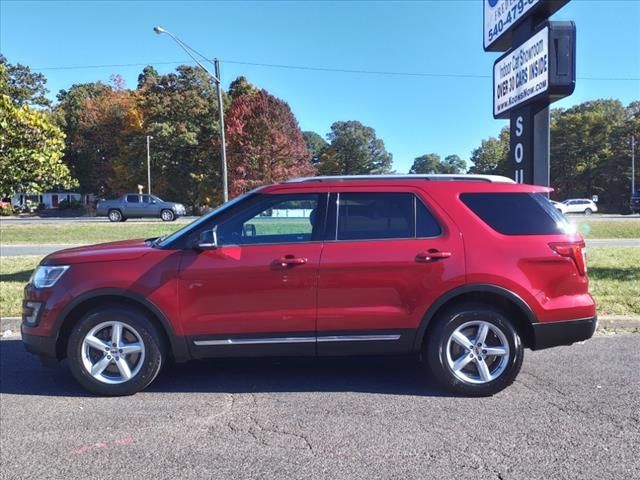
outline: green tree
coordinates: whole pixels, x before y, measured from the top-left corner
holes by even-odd
[[[8,96],[14,105],[19,106],[25,105],[43,107],[49,107],[51,104],[50,100],[45,97],[48,92],[46,85],[46,79],[43,74],[31,72],[29,67],[18,63],[15,65],[9,63],[4,55],[0,54],[0,94]]]
[[[231,82],[228,93],[231,98],[234,99],[242,95],[253,95],[258,93],[259,89],[254,86],[243,76],[238,76],[235,80]]]
[[[100,193],[96,180],[107,180],[101,176],[96,179],[95,170],[98,151],[102,146],[89,139],[93,134],[91,128],[87,129],[86,123],[81,125],[81,120],[88,105],[102,95],[111,93],[111,87],[100,82],[94,83],[74,84],[67,90],[61,90],[57,96],[58,102],[53,111],[53,117],[55,121],[64,132],[66,137],[63,161],[69,168],[73,176],[78,179],[80,191],[84,193]]]
[[[327,138],[330,144],[321,157],[318,166],[319,173],[323,175],[360,175],[389,173],[392,163],[392,155],[386,151],[383,141],[377,137],[373,128],[365,126],[357,121],[340,121],[333,124]]]
[[[588,197],[598,195],[601,207],[614,211],[626,211],[630,194],[630,163],[629,140],[632,133],[638,130],[637,114],[634,114],[634,103],[626,109],[620,101],[605,99],[585,102],[567,109],[553,109],[551,116],[551,186],[556,189],[555,196],[560,199],[574,197]]]
[[[429,174],[440,173],[439,170],[441,162],[440,155],[433,153],[429,153],[416,158],[415,159],[411,168],[409,171],[410,174]]]
[[[446,156],[440,166],[440,170],[439,173],[448,174],[455,174],[464,173],[466,170],[466,162],[457,155],[456,154],[450,155]]]
[[[416,158],[409,172],[411,174],[458,174],[464,172],[466,169],[466,162],[457,155],[448,155],[443,161],[438,154],[430,153]]]
[[[316,164],[320,161],[320,157],[329,144],[318,134],[314,132],[310,131],[303,132],[303,137],[307,148],[311,155],[311,163]]]
[[[132,184],[146,184],[146,173],[141,168],[146,160],[143,140],[146,133],[154,137],[151,144],[152,182],[152,192],[168,199],[182,202],[195,207],[218,204],[222,200],[220,169],[219,119],[215,85],[210,77],[199,68],[182,65],[173,72],[162,75],[150,67],[145,68],[139,79],[137,93],[143,125],[138,144],[140,149],[129,157]],[[230,99],[224,94],[224,108],[229,109]]]
[[[53,188],[71,188],[76,184],[62,160],[64,135],[45,113],[33,109],[27,105],[16,106],[9,96],[2,94],[0,98],[0,192],[4,198],[18,192],[38,193]]]
[[[491,137],[482,140],[480,147],[473,150],[470,159],[473,165],[469,168],[469,173],[482,174],[509,175],[510,171],[509,164],[509,148],[510,136],[509,127],[504,127],[497,138]]]

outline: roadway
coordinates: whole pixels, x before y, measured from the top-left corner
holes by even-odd
[[[167,367],[145,392],[125,398],[98,398],[87,395],[73,380],[65,365],[46,370],[23,347],[18,338],[0,341],[0,429],[2,478],[23,479],[39,478],[216,479],[368,479],[372,478],[435,479],[637,479],[640,471],[640,355],[640,335],[597,336],[584,344],[526,353],[523,368],[515,383],[494,397],[476,399],[453,396],[431,382],[412,358],[273,359],[203,361]]]

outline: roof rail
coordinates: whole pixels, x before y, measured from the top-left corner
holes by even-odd
[[[496,183],[515,183],[515,181],[505,176],[493,175],[469,174],[409,174],[405,175],[401,174],[393,174],[389,175],[354,175],[332,176],[326,176],[306,177],[291,179],[283,183],[329,182],[333,181],[384,180],[382,181],[393,180],[418,180],[441,181],[466,181]]]

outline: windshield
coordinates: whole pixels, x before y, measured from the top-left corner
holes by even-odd
[[[150,195],[151,199],[156,201],[157,202],[163,202],[163,200],[158,197],[154,195]]]
[[[218,208],[194,221],[186,225],[172,234],[161,237],[154,241],[154,246],[163,247],[167,246],[175,240],[184,234],[187,234],[191,231],[198,228],[202,224],[208,221],[211,217],[216,215],[238,203],[253,194],[262,189],[263,186],[245,193],[218,207]]]

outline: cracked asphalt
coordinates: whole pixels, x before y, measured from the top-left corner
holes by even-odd
[[[211,360],[167,367],[147,391],[125,398],[97,398],[86,395],[74,382],[65,365],[50,370],[42,368],[36,358],[26,353],[17,337],[0,341],[0,478],[60,478],[301,479],[439,478],[550,479],[638,479],[640,475],[640,335],[598,336],[584,344],[526,353],[522,373],[510,388],[491,398],[473,399],[451,396],[424,377],[414,359],[389,357],[326,359]]]

